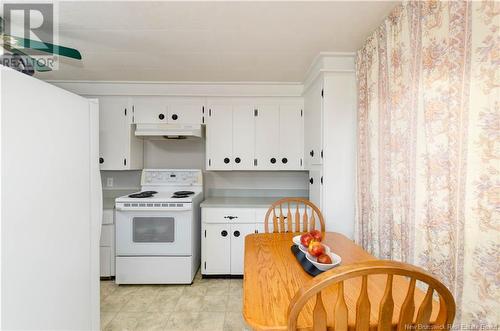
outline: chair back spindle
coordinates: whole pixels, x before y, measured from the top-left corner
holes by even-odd
[[[352,330],[361,331],[378,330],[376,331],[411,330],[417,325],[431,329],[450,330],[455,314],[455,301],[449,290],[438,280],[418,267],[405,263],[381,260],[374,260],[337,267],[314,278],[305,286],[297,292],[290,303],[288,311],[288,331],[297,330],[297,322],[300,311],[314,295],[316,300],[313,312],[313,326],[300,326],[300,330],[327,331],[325,330],[345,331]],[[355,308],[355,325],[348,326],[349,309],[346,303],[344,292],[344,281],[361,278],[361,285]],[[369,292],[370,277],[376,275],[387,275],[384,293],[379,303],[370,303]],[[409,278],[408,286],[404,299],[396,303],[393,296],[393,280],[395,276]],[[326,305],[323,301],[322,291],[331,286],[335,286],[337,290],[336,300],[333,305]],[[427,284],[427,290],[417,309],[415,303],[416,281]],[[439,307],[434,321],[431,320],[433,309],[433,292],[437,292],[439,300]],[[378,304],[378,316],[375,325],[370,321],[372,304]],[[327,325],[328,314],[332,314],[333,325]],[[398,315],[394,316],[396,304],[399,308]]]
[[[315,229],[320,229],[323,233],[325,230],[324,218],[318,207],[308,200],[303,198],[284,198],[273,203],[266,213],[265,220],[265,232],[270,233],[269,224],[272,219],[272,232],[276,233],[295,232],[306,232]],[[295,212],[293,213],[294,208],[295,208]]]

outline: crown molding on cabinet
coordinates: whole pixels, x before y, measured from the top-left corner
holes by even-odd
[[[319,75],[323,73],[334,72],[342,72],[355,73],[355,65],[356,53],[352,52],[320,52],[313,61],[306,74],[303,85],[303,89],[302,94],[306,92]]]
[[[247,96],[255,97],[280,96],[285,97],[302,95],[303,85],[299,83],[255,82],[154,82],[104,81],[48,81],[51,83],[64,89],[71,91],[80,95],[97,96],[103,95],[110,96],[191,96],[218,97],[234,97]]]
[[[184,96],[228,97],[300,97],[308,90],[312,83],[320,74],[328,72],[347,72],[354,73],[356,53],[346,52],[320,52],[314,59],[306,73],[304,82],[195,82],[121,81],[88,81],[66,80],[48,80],[53,84],[62,88],[84,96]]]

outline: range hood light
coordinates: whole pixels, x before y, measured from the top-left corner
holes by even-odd
[[[200,138],[202,137],[202,124],[177,124],[155,123],[140,123],[136,124],[135,135],[138,136],[153,139],[177,139]]]

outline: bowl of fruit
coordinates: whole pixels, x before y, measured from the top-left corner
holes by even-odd
[[[322,239],[322,235],[321,231],[317,230],[312,230],[312,231],[293,237],[293,241],[303,253],[306,253],[311,242],[315,241],[317,242],[321,242],[323,238]]]
[[[340,256],[330,251],[329,247],[319,242],[311,242],[307,252],[305,254],[307,259],[317,268],[322,271],[328,270],[340,264],[341,260]]]
[[[318,269],[322,271],[328,270],[340,264],[341,260],[340,256],[336,254],[331,252],[330,248],[321,242],[323,238],[321,231],[317,230],[312,230],[312,231],[293,237],[293,241],[298,247],[305,255],[308,260]]]

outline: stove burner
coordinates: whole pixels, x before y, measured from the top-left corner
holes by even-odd
[[[127,197],[134,198],[147,198],[154,197],[152,196],[158,192],[155,191],[143,191],[143,192],[132,194]]]
[[[190,196],[186,195],[181,195],[175,194],[170,198],[187,198]]]
[[[188,195],[192,195],[195,193],[192,191],[178,191],[173,193],[175,194],[173,195],[180,196],[185,196],[187,197]]]

